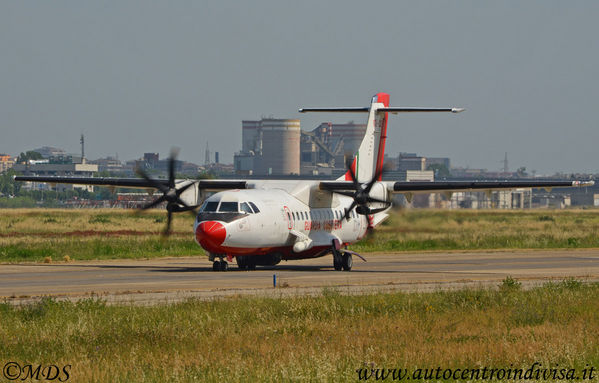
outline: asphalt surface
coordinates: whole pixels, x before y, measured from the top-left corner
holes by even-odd
[[[110,302],[134,302],[148,304],[165,301],[175,301],[191,297],[210,298],[241,294],[272,295],[319,294],[326,288],[334,288],[346,293],[359,293],[374,290],[422,290],[497,285],[508,275],[521,281],[526,285],[539,284],[549,280],[559,280],[570,277],[590,281],[599,281],[599,249],[583,250],[519,251],[402,253],[388,254],[378,253],[366,255],[367,263],[354,257],[354,268],[349,272],[332,270],[332,256],[309,260],[283,262],[277,266],[248,271],[239,271],[233,261],[228,272],[213,272],[211,263],[205,258],[172,258],[149,260],[131,260],[97,261],[45,264],[29,263],[0,265],[0,299],[15,303],[26,302],[48,295],[63,299],[78,299],[91,296],[99,296]],[[278,287],[273,288],[273,274],[277,277]]]

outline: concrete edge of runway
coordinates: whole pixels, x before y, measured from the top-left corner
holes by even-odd
[[[237,289],[193,290],[151,291],[126,291],[117,293],[67,294],[12,297],[0,297],[0,302],[18,306],[34,304],[48,298],[58,301],[65,301],[76,302],[88,299],[98,299],[109,305],[134,305],[149,306],[163,304],[172,304],[192,299],[202,300],[206,301],[224,299],[233,299],[241,297],[251,297],[281,299],[300,296],[321,296],[326,293],[330,292],[343,295],[363,295],[379,293],[393,293],[397,292],[412,293],[422,293],[440,291],[452,291],[464,289],[498,289],[503,280],[499,280],[419,283],[415,282],[378,284],[368,285],[326,285],[315,287],[288,287],[266,288]],[[564,281],[564,277],[545,277],[539,278],[518,279],[524,290],[542,286],[547,283]],[[590,283],[599,282],[599,278],[595,277],[591,278],[582,275],[574,278],[584,283]]]

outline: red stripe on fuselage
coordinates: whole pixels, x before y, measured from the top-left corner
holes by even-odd
[[[298,253],[293,252],[293,246],[264,247],[258,248],[247,248],[223,246],[214,247],[210,245],[206,250],[214,254],[224,254],[234,256],[241,256],[264,255],[274,253],[278,253],[282,254],[282,260],[288,260],[314,258],[326,255],[332,248],[329,244],[328,246],[316,246],[308,250]]]
[[[378,151],[375,174],[379,174],[378,182],[382,180],[382,172],[384,160],[384,155],[385,145],[387,134],[386,135],[387,129],[388,114],[389,113],[385,112],[382,123],[381,128],[381,132]],[[390,98],[389,94],[383,93],[377,93],[377,101],[384,104],[384,107],[389,107],[389,102]]]

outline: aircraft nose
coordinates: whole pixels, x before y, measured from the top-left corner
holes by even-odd
[[[196,238],[200,244],[208,244],[213,246],[217,246],[223,243],[226,237],[226,230],[223,224],[219,222],[213,221],[204,221],[199,224],[196,229]]]

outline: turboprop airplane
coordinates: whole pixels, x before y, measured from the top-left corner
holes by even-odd
[[[168,179],[152,179],[142,170],[137,171],[141,178],[95,178],[16,176],[17,181],[96,185],[100,186],[155,189],[163,194],[142,209],[154,208],[165,201],[168,217],[165,233],[169,232],[173,213],[198,210],[194,226],[195,240],[206,251],[215,271],[225,271],[234,257],[240,269],[254,269],[257,265],[266,266],[276,265],[282,260],[292,260],[321,257],[329,254],[333,255],[334,270],[352,270],[354,256],[363,257],[347,248],[385,220],[392,205],[390,196],[394,193],[404,194],[409,200],[414,193],[444,192],[449,193],[457,191],[590,186],[594,181],[480,181],[404,182],[382,181],[383,165],[388,113],[441,112],[460,113],[462,108],[425,108],[389,107],[389,94],[379,92],[372,99],[369,107],[347,108],[302,108],[298,112],[339,112],[367,114],[367,126],[365,135],[344,176],[332,181],[304,180],[175,180],[175,154],[170,156]]]

